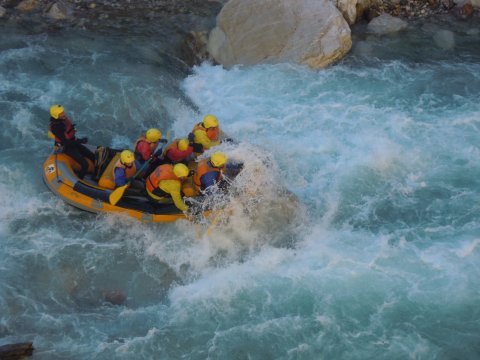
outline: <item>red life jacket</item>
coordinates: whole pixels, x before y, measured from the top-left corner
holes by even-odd
[[[187,158],[191,155],[193,151],[193,147],[192,146],[188,146],[187,150],[182,151],[178,149],[178,141],[180,140],[176,140],[166,147],[165,152],[165,157],[169,159],[171,161],[175,163],[175,162],[179,162],[186,159]]]
[[[174,174],[173,169],[173,165],[169,164],[165,164],[157,167],[154,172],[150,174],[146,181],[146,190],[154,194],[155,194],[157,189],[159,189],[159,185],[160,181],[165,180],[176,180],[180,182],[182,181]]]
[[[209,159],[203,159],[205,160],[201,160],[198,164],[197,169],[193,177],[196,188],[199,190],[201,189],[201,179],[203,175],[209,172],[219,172],[218,176],[217,181],[221,179],[222,173],[222,171],[218,168],[216,168],[212,166],[210,166],[210,162]]]
[[[76,132],[74,127],[70,120],[67,118],[63,119],[58,119],[54,120],[55,122],[60,121],[62,121],[65,125],[65,127],[64,136],[66,140],[71,140],[75,139],[75,136]],[[56,136],[54,134],[54,140],[56,144],[61,144],[61,140]],[[52,120],[49,125],[49,131],[52,132],[51,130],[52,126]]]
[[[136,141],[134,145],[135,153],[136,154],[141,156],[141,160],[145,161],[148,160],[156,148],[158,144],[159,143],[151,143],[147,141],[145,135],[141,135]],[[141,142],[145,142],[149,146],[147,147],[142,147],[142,152],[138,147]]]
[[[208,138],[212,141],[218,141],[220,132],[220,130],[218,126],[217,127],[209,128],[208,129],[204,127],[202,122],[196,124],[193,129],[192,132],[194,135],[195,131],[200,130],[206,132]]]

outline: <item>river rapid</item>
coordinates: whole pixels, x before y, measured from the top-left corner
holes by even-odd
[[[170,53],[163,38],[125,32],[106,34],[74,29],[35,33],[12,24],[0,23],[0,169],[0,345],[23,341],[34,341],[34,359],[475,359],[480,358],[480,146],[480,24],[476,18],[461,23],[439,18],[415,23],[400,35],[378,37],[366,34],[361,27],[355,30],[353,51],[337,65],[318,71],[292,64],[241,66],[228,70],[206,63],[191,69]],[[240,144],[219,146],[233,159],[245,162],[245,169],[236,184],[239,190],[234,198],[224,199],[227,209],[216,226],[179,221],[173,224],[148,224],[118,215],[96,215],[76,210],[49,192],[42,180],[42,165],[52,148],[47,132],[49,106],[55,103],[63,104],[78,130],[90,143],[129,148],[140,132],[154,126],[182,137],[207,113],[217,114],[223,129]],[[454,43],[440,35],[441,30],[452,31]]]

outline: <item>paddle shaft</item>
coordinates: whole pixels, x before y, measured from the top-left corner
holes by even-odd
[[[109,201],[111,205],[116,205],[116,204],[123,196],[126,190],[134,179],[136,179],[150,164],[156,156],[153,153],[150,157],[140,168],[128,182],[124,185],[119,187],[112,191],[112,192],[109,196]],[[166,138],[168,142],[170,136],[170,131],[169,131]]]
[[[150,157],[140,168],[135,174],[127,183],[126,185],[128,185],[143,172],[152,161],[156,158],[155,153],[153,153]],[[168,143],[170,136],[170,131],[168,131],[167,134],[166,139]],[[163,149],[162,147],[162,151],[163,153]]]

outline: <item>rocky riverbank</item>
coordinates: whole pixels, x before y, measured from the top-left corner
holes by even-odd
[[[51,33],[66,28],[104,33],[122,36],[150,36],[156,41],[161,42],[169,49],[173,55],[181,59],[188,65],[199,63],[207,58],[204,48],[208,34],[208,30],[215,26],[215,18],[222,8],[222,2],[213,0],[124,0],[120,1],[102,0],[63,0],[59,1],[43,0],[0,0],[0,22],[8,26],[9,23],[19,25],[29,33]]]
[[[57,1],[45,0],[0,0],[0,21],[22,22],[31,25],[33,29],[40,31],[56,28],[67,27],[103,31],[110,31],[114,29],[122,29],[128,32],[139,33],[148,28],[152,33],[152,24],[163,22],[174,23],[179,28],[186,27],[189,32],[214,26],[215,15],[220,11],[222,4],[217,1],[191,0],[124,0],[120,1],[98,0],[61,0]]]
[[[111,28],[119,28],[123,26],[148,24],[166,17],[203,19],[196,28],[188,29],[194,31],[207,24],[213,24],[215,17],[228,0],[124,0],[120,1],[104,0],[0,0],[0,16],[1,20],[39,22],[45,25],[68,26],[101,30]],[[363,19],[369,20],[384,13],[405,19],[415,19],[440,14],[450,13],[461,18],[472,17],[476,8],[470,0],[457,1],[453,0],[384,0],[380,1],[359,2],[364,9],[356,21]]]
[[[86,29],[97,32],[155,36],[159,37],[173,49],[173,53],[191,66],[209,58],[206,48],[209,33],[215,26],[216,19],[226,0],[124,0],[120,1],[104,0],[0,0],[0,22],[14,22],[22,25],[28,31],[33,33],[57,31],[66,27],[78,29]],[[336,0],[335,4],[350,24],[367,21],[386,13],[407,21],[420,18],[449,13],[458,18],[466,19],[479,14],[472,2],[478,0],[468,0],[456,3],[452,0],[387,0],[379,1],[369,0],[359,1],[353,11],[355,15],[350,20],[347,11],[353,5],[346,0]]]
[[[407,20],[417,19],[427,17],[438,14],[446,14],[450,13],[459,18],[466,19],[474,15],[474,7],[470,1],[455,2],[454,0],[390,0],[388,1],[381,1],[366,9],[364,16],[366,20],[370,20],[375,17],[383,13],[385,13]]]

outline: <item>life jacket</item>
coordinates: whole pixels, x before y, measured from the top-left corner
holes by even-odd
[[[115,168],[121,168],[125,169],[125,176],[126,178],[130,178],[134,176],[136,173],[137,172],[135,163],[135,161],[131,167],[128,167],[122,163],[120,159],[119,159],[115,165],[114,170],[115,172]]]
[[[173,165],[169,164],[165,164],[157,167],[148,177],[146,181],[146,188],[147,192],[151,193],[158,197],[164,197],[171,195],[166,192],[159,188],[160,181],[167,180],[176,180],[180,182],[182,181],[174,174],[173,169]]]
[[[120,160],[120,152],[114,156],[114,157],[109,164],[100,178],[98,182],[99,186],[105,188],[112,190],[116,188],[115,177],[115,170],[117,167],[124,168],[126,173],[125,176],[127,178],[133,177],[136,173],[136,167],[135,162],[131,168],[129,168],[122,164]]]
[[[152,143],[148,142],[144,134],[135,141],[134,147],[135,151],[134,152],[136,159],[142,162],[146,161],[152,154],[153,152],[156,148],[158,144],[159,143]],[[144,154],[140,153],[137,149],[138,145],[142,142],[146,142],[149,146],[150,151],[149,152]]]
[[[99,186],[104,188],[113,190],[117,186],[115,185],[114,172],[115,166],[118,162],[120,158],[120,152],[114,156],[105,169],[98,182]]]
[[[216,168],[210,165],[210,160],[208,159],[203,159],[205,160],[201,160],[198,164],[197,169],[193,177],[195,185],[198,191],[201,190],[201,179],[203,175],[209,172],[218,172],[217,177],[217,181],[221,179],[222,173],[222,171],[218,168]]]
[[[177,162],[181,161],[185,159],[191,155],[193,151],[193,148],[189,145],[187,149],[183,151],[179,150],[178,148],[178,144],[179,140],[176,140],[169,144],[164,151],[165,157],[169,160],[173,162]],[[171,153],[169,156],[169,151],[171,151]]]
[[[194,135],[197,130],[205,131],[207,135],[208,138],[212,141],[218,141],[220,133],[220,130],[218,126],[213,128],[208,128],[208,129],[204,127],[202,122],[201,122],[197,124],[196,124],[193,129],[192,132]]]
[[[61,144],[61,140],[56,136],[55,136],[51,130],[52,128],[52,123],[62,121],[65,125],[65,127],[64,136],[66,140],[70,140],[75,139],[75,136],[76,132],[74,127],[70,120],[68,118],[62,119],[54,119],[52,117],[49,126],[48,136],[53,138],[56,144]]]

